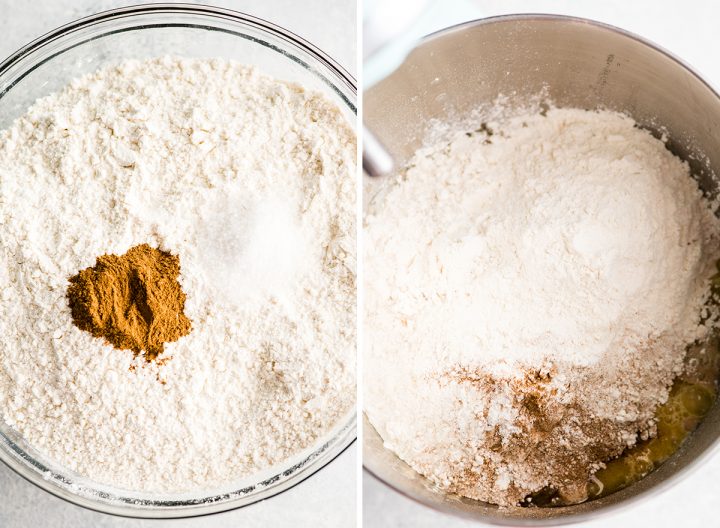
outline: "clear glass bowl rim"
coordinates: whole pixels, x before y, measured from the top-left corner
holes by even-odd
[[[112,496],[101,490],[96,497],[74,492],[58,482],[44,478],[42,472],[47,469],[43,463],[34,459],[0,430],[0,460],[17,474],[44,491],[81,507],[103,513],[134,518],[174,519],[210,515],[244,507],[277,495],[299,484],[329,464],[355,442],[357,414],[352,410],[334,429],[323,437],[312,451],[308,450],[275,468],[277,473],[252,487],[261,486],[260,490],[250,495],[242,495],[240,490],[185,500],[139,500],[135,497]],[[204,18],[204,24],[172,23],[167,25],[228,32],[241,38],[244,26],[267,34],[305,52],[328,70],[335,83],[300,59],[269,42],[253,40],[296,62],[319,78],[336,93],[353,114],[357,114],[355,100],[357,92],[356,79],[333,59],[317,47],[283,27],[251,15],[228,9],[205,5],[174,3],[157,3],[117,8],[97,13],[62,26],[28,43],[0,63],[0,99],[35,68],[70,49],[114,32],[103,31],[50,55],[24,72],[11,82],[3,84],[3,77],[16,68],[34,60],[33,54],[75,33],[105,23],[133,17],[139,19],[151,15],[196,15]],[[209,18],[238,24],[237,33],[210,25]],[[135,30],[150,30],[154,27],[138,25]],[[57,475],[62,483],[65,476]]]

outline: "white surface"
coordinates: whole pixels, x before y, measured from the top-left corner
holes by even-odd
[[[353,445],[337,459],[318,473],[294,488],[274,498],[240,510],[210,517],[177,521],[142,521],[118,518],[84,510],[47,494],[22,479],[0,463],[0,528],[46,527],[51,528],[142,528],[185,528],[192,527],[217,528],[242,525],[247,528],[273,526],[322,527],[355,526],[357,444]],[[300,2],[289,0],[239,0],[207,1],[203,2],[247,12],[281,25],[314,43],[355,75],[356,6],[352,0],[307,0]],[[141,2],[109,0],[38,0],[31,2],[0,0],[0,60],[31,40],[58,26],[98,11]]]
[[[715,87],[720,87],[720,65],[715,52],[717,45],[717,22],[720,15],[720,3],[707,0],[696,0],[685,2],[638,0],[631,2],[625,0],[583,1],[473,0],[485,16],[523,12],[564,14],[585,17],[612,24],[634,32],[661,45],[692,65]],[[720,452],[716,454],[675,486],[646,501],[594,521],[577,525],[586,528],[627,527],[645,527],[664,528],[718,526],[717,493],[720,476]],[[364,526],[376,528],[426,528],[440,526],[451,528],[468,528],[478,524],[459,520],[433,511],[397,494],[365,473],[363,488]]]

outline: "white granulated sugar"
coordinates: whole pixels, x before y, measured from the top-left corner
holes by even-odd
[[[287,288],[296,278],[300,270],[313,260],[310,250],[312,241],[300,227],[295,214],[292,201],[274,197],[250,203],[242,195],[232,196],[222,195],[213,200],[199,215],[197,251],[201,263],[206,272],[206,280],[228,299],[240,304],[270,293],[277,293]]]
[[[337,108],[322,96],[262,75],[253,69],[225,61],[165,59],[126,63],[83,77],[60,93],[42,99],[0,136],[0,409],[3,419],[50,459],[94,480],[136,490],[175,491],[215,487],[260,471],[310,447],[353,410],[355,394],[355,136]],[[193,321],[191,334],[165,346],[166,364],[159,366],[114,348],[73,326],[66,296],[68,278],[107,253],[121,254],[144,242],[179,256],[186,315]]]
[[[689,167],[628,117],[613,113],[551,108],[548,113],[516,116],[417,152],[406,171],[375,195],[366,218],[365,399],[366,413],[388,446],[420,472],[454,492],[507,506],[548,485],[559,489],[567,500],[583,500],[586,482],[601,461],[635,443],[638,434],[653,434],[653,412],[667,397],[669,385],[681,368],[686,346],[709,332],[699,321],[717,259],[720,224],[689,173]]]

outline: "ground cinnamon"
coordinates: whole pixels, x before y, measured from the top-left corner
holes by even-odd
[[[166,342],[172,342],[189,333],[192,323],[183,313],[186,297],[178,281],[180,268],[179,257],[144,244],[132,248],[123,255],[104,255],[97,258],[95,266],[84,269],[70,279],[67,294],[74,323],[77,327],[105,340],[116,348],[132,350],[136,354],[142,353],[148,362],[162,353]]]

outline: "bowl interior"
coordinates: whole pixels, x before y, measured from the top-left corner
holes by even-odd
[[[624,112],[658,136],[664,133],[669,137],[668,146],[678,156],[688,161],[703,190],[714,197],[717,193],[720,164],[720,100],[717,94],[687,67],[662,50],[620,30],[586,20],[556,16],[524,15],[492,18],[463,24],[425,38],[397,71],[364,93],[364,122],[388,148],[401,167],[429,137],[436,122],[449,122],[458,129],[478,115],[478,107],[490,106],[501,94],[521,103],[541,95],[559,107],[603,108]],[[674,456],[653,473],[633,485],[607,497],[575,506],[542,509],[538,508],[499,509],[489,504],[444,494],[382,446],[382,440],[366,418],[364,424],[364,464],[369,471],[399,491],[427,505],[467,517],[502,524],[553,524],[576,521],[657,489],[709,452],[720,434],[720,406],[716,403],[709,415]],[[382,182],[365,178],[366,208]]]
[[[69,25],[43,37],[22,50],[17,60],[10,59],[0,67],[0,130],[5,128],[37,99],[63,88],[73,79],[107,65],[130,59],[139,59],[169,55],[192,58],[221,58],[255,66],[268,75],[323,93],[337,104],[351,125],[355,127],[356,99],[354,79],[331,59],[305,41],[281,28],[249,16],[218,9],[175,6],[150,6],[122,9],[97,15]]]
[[[354,79],[319,50],[283,29],[253,17],[220,9],[171,5],[152,5],[117,10],[100,14],[66,26],[33,42],[0,65],[0,129],[6,128],[37,99],[61,89],[73,79],[102,67],[130,59],[169,56],[228,59],[255,66],[268,75],[323,93],[336,104],[352,128],[356,127],[356,91]],[[249,504],[272,496],[300,482],[331,461],[355,439],[356,414],[352,411],[313,446],[280,465],[221,488],[181,494],[159,494],[139,493],[96,483],[55,465],[31,447],[12,429],[0,421],[0,458],[24,477],[50,492],[83,506],[114,514],[145,517],[176,517],[212,513]]]
[[[667,53],[621,30],[586,20],[557,16],[526,15],[497,17],[460,25],[427,37],[410,55],[398,70],[364,94],[364,121],[396,158],[400,166],[421,146],[433,121],[459,121],[476,111],[479,105],[491,103],[501,94],[519,101],[543,93],[559,107],[604,108],[628,113],[641,125],[657,132],[667,130],[671,149],[692,164],[693,172],[702,177],[702,186],[710,192],[717,186],[708,168],[720,166],[720,111],[717,95],[692,72]]]

